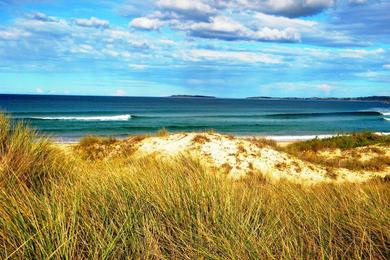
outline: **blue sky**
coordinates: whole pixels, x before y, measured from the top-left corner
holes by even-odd
[[[165,96],[175,94],[199,94],[225,97],[270,96],[331,97],[390,95],[390,0],[272,0],[137,0],[119,1],[97,0],[93,1],[81,0],[54,1],[50,0],[0,0],[0,93],[142,96]]]

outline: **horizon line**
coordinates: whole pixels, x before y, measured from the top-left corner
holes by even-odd
[[[128,98],[187,98],[222,99],[354,99],[363,98],[382,97],[386,97],[390,98],[390,95],[379,95],[359,96],[351,97],[353,96],[345,97],[341,97],[331,96],[327,97],[315,96],[308,97],[290,96],[283,97],[279,96],[278,97],[274,96],[259,96],[237,97],[224,97],[207,95],[195,94],[174,94],[166,96],[131,96],[125,95],[121,96],[115,95],[101,95],[79,94],[54,94],[46,93],[48,94],[32,93],[0,93],[1,96],[9,95],[20,96],[47,96],[70,97],[105,97]]]

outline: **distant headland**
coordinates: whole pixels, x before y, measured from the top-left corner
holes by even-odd
[[[257,97],[247,97],[247,99],[266,100],[297,100],[318,101],[362,101],[381,102],[390,103],[390,96],[378,96],[358,97],[353,97],[341,98],[331,97],[327,98],[315,97],[306,98],[294,97],[274,97],[261,96]]]

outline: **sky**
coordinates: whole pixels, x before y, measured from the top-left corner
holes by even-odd
[[[175,94],[204,95],[233,98],[256,96],[288,97],[350,97],[376,95],[390,95],[390,0],[175,0],[125,0],[119,1],[97,0],[0,0],[0,93],[132,96],[167,96]]]

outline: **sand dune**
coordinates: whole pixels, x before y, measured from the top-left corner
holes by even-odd
[[[176,134],[169,134],[161,136],[139,137],[134,137],[114,144],[112,149],[107,156],[110,157],[126,153],[136,157],[145,156],[155,156],[165,158],[173,157],[183,154],[190,154],[201,159],[202,162],[212,168],[220,170],[231,178],[236,179],[255,174],[261,175],[269,181],[276,181],[281,179],[285,179],[294,182],[309,184],[321,182],[362,182],[379,176],[382,177],[387,175],[390,171],[377,172],[364,170],[354,171],[343,168],[331,168],[327,167],[302,160],[263,140],[258,138],[237,138],[233,136],[224,135],[216,133],[180,133]],[[322,156],[347,156],[347,152],[336,151],[323,151]],[[359,150],[369,156],[368,151],[361,148]],[[387,148],[383,148],[385,152],[389,152]]]

